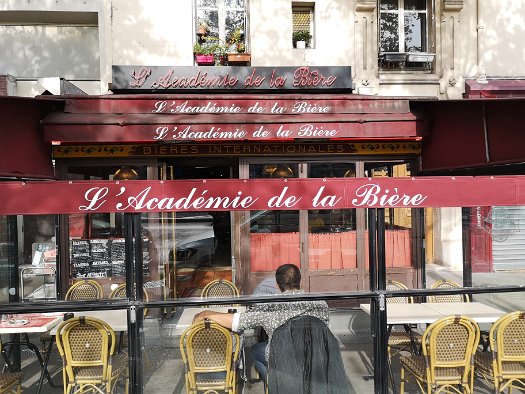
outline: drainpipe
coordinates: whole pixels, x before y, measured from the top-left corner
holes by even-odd
[[[484,65],[480,62],[480,52],[481,35],[484,30],[484,25],[480,21],[480,0],[476,0],[476,21],[477,27],[476,25],[477,34],[476,41],[477,39],[476,52],[477,70],[476,81],[477,83],[484,84],[488,83],[486,76],[485,69]]]

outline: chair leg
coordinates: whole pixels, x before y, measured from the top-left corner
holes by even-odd
[[[400,373],[400,394],[404,394],[404,389],[405,379],[404,380],[405,373],[404,368],[402,365]]]

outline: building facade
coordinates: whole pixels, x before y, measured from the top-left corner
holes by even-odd
[[[277,182],[304,185],[304,195],[332,180],[343,191],[368,180],[384,186],[423,175],[483,175],[490,166],[496,175],[521,174],[520,119],[505,116],[518,108],[525,84],[525,45],[522,41],[525,4],[518,0],[356,0],[352,1],[214,0],[155,1],[101,0],[43,2],[14,0],[0,5],[0,50],[0,92],[12,100],[3,101],[2,117],[8,121],[3,180],[53,179],[66,197],[67,182],[99,188],[126,182],[141,196],[165,181],[171,191],[204,180],[211,181],[213,190],[222,194],[221,182],[233,190],[243,182],[263,186],[256,191],[265,197],[275,192]],[[47,208],[7,212],[0,225],[6,274],[2,276],[3,302],[27,301],[36,298],[63,300],[71,284],[90,277],[102,285],[106,298],[120,283],[143,283],[151,303],[147,318],[170,319],[180,305],[200,293],[204,284],[218,277],[232,280],[246,297],[281,264],[292,262],[301,267],[305,291],[323,295],[334,292],[343,294],[332,306],[355,309],[360,295],[384,287],[373,268],[384,263],[386,277],[416,290],[430,287],[431,265],[460,276],[464,285],[482,286],[487,283],[472,274],[510,268],[505,262],[519,237],[522,206],[494,209],[457,197],[467,205],[396,204],[410,197],[383,196],[382,244],[377,248],[372,214],[363,203],[339,204],[334,196],[314,195],[315,204],[296,208],[284,191],[271,196],[272,209],[173,209],[103,210],[86,213],[64,209],[46,197]],[[32,133],[32,157],[44,160],[39,169],[17,167],[16,145],[29,143],[17,137],[18,127]],[[43,265],[48,271],[24,287],[24,269]],[[497,143],[497,135],[509,136],[516,149]],[[145,300],[137,293],[132,298],[141,308]],[[498,202],[492,195],[474,201]],[[141,374],[130,379],[141,388]],[[369,189],[368,198],[374,198],[378,189]],[[140,338],[135,338],[135,350],[140,349]],[[484,193],[469,183],[467,189]],[[140,194],[134,185],[146,185]],[[52,286],[45,277],[56,276]],[[376,381],[376,393],[384,388]]]

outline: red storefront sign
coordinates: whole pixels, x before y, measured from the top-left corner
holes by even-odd
[[[65,110],[48,115],[42,122],[46,140],[61,144],[130,142],[137,143],[151,142],[174,143],[193,141],[203,142],[248,141],[260,142],[269,141],[357,139],[405,139],[419,140],[426,132],[427,126],[424,121],[411,112],[407,100],[396,100],[353,98],[338,95],[331,98],[327,96],[297,95],[290,96],[252,95],[242,97],[238,95],[212,96],[180,95],[181,96],[158,95],[145,97],[129,96],[123,98],[113,96],[67,99]]]
[[[93,181],[19,182],[0,182],[0,215],[114,212],[161,212],[184,211],[247,210],[287,210],[310,209],[437,207],[453,207],[525,205],[525,176],[496,177],[448,177],[320,179],[196,180],[166,181]]]

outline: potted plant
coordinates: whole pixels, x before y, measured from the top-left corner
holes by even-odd
[[[197,29],[197,33],[196,33],[199,37],[203,37],[208,35],[209,29],[209,27],[206,22],[202,22]]]
[[[236,30],[232,32],[229,38],[228,43],[228,47],[231,52],[228,55],[228,63],[248,63],[251,59],[251,54],[246,53],[246,49],[244,31],[238,27]]]
[[[308,31],[304,30],[300,30],[299,31],[295,31],[292,35],[293,47],[303,49],[307,47],[305,46],[309,46],[312,36]]]
[[[214,51],[215,53],[215,45],[210,45],[205,42],[201,43],[195,42],[193,50],[197,64],[202,65],[211,65],[215,64]]]

